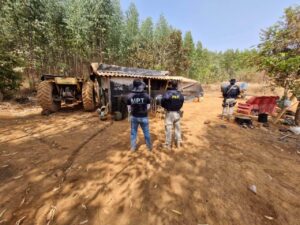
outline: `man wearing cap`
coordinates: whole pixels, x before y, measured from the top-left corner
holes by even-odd
[[[152,150],[152,146],[150,137],[149,124],[148,115],[148,111],[150,108],[150,99],[149,95],[144,92],[145,87],[145,83],[138,79],[133,80],[133,86],[132,93],[129,94],[127,100],[127,104],[129,115],[131,115],[131,151],[136,151],[136,142],[138,127],[140,125],[143,131],[147,147],[150,152]]]
[[[175,128],[175,141],[178,148],[180,147],[182,140],[181,135],[180,120],[181,116],[180,114],[180,110],[182,107],[184,102],[184,98],[182,94],[177,89],[178,85],[176,81],[170,81],[166,92],[163,96],[161,102],[161,106],[166,110],[165,119],[165,125],[166,137],[165,144],[164,148],[171,149],[172,135],[172,130],[174,126]]]
[[[229,84],[223,91],[223,98],[224,98],[222,106],[223,106],[222,118],[227,117],[229,120],[231,118],[233,114],[233,110],[236,103],[236,99],[240,93],[240,89],[238,85],[236,85],[236,79],[232,79],[228,82],[230,82],[230,86]]]

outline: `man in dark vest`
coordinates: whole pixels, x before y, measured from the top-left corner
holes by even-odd
[[[227,117],[229,120],[231,118],[233,114],[233,110],[236,103],[236,99],[240,93],[240,89],[238,85],[234,84],[236,83],[236,79],[231,79],[230,81],[230,85],[227,86],[223,91],[223,98],[224,98],[222,106],[223,106],[222,118]]]
[[[170,149],[171,149],[172,135],[172,130],[174,126],[175,128],[175,141],[178,148],[180,147],[182,140],[181,135],[180,120],[181,116],[180,114],[180,110],[182,107],[184,102],[184,98],[182,94],[177,89],[178,85],[176,81],[170,81],[166,92],[163,96],[161,102],[161,106],[166,110],[165,117],[165,129],[166,135],[165,148]]]
[[[136,151],[136,142],[138,127],[140,125],[143,131],[147,147],[150,152],[152,150],[152,146],[150,137],[149,124],[148,115],[148,111],[150,108],[150,99],[149,95],[144,92],[145,87],[145,83],[138,79],[133,80],[133,86],[132,93],[129,94],[127,100],[127,105],[130,118],[131,122],[131,151]]]

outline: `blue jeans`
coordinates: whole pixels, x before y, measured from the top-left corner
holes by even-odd
[[[131,149],[136,149],[136,142],[138,127],[140,125],[143,131],[146,143],[147,146],[149,150],[152,148],[150,136],[149,126],[149,122],[148,117],[136,117],[132,116],[131,119]]]

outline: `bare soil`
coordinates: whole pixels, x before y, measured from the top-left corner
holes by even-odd
[[[154,147],[153,152],[147,152],[141,132],[138,140],[139,148],[135,154],[129,151],[129,140],[130,128],[127,120],[119,122],[100,121],[95,113],[88,113],[76,108],[65,109],[49,116],[40,116],[41,109],[36,106],[22,109],[8,107],[0,112],[0,215],[0,224],[28,224],[43,225],[47,224],[72,225],[86,224],[97,225],[196,225],[204,224],[215,225],[300,225],[300,139],[289,138],[278,140],[282,135],[275,126],[261,128],[257,126],[253,129],[245,129],[232,122],[224,121],[217,117],[221,111],[221,98],[212,91],[200,102],[189,102],[184,105],[184,116],[182,123],[184,145],[181,149],[173,148],[170,152],[160,147],[164,140],[164,122],[159,118],[151,118],[150,128]],[[250,185],[256,185],[256,194],[249,190]]]

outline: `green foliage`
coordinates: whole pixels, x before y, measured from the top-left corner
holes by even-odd
[[[285,10],[285,14],[282,20],[265,30],[263,32],[261,36],[261,43],[259,46],[259,54],[256,61],[259,69],[264,70],[271,78],[274,82],[274,84],[284,87],[286,90],[290,90],[295,96],[300,96],[299,89],[300,91],[300,6],[296,7],[292,7]]]
[[[192,34],[190,31],[186,33],[184,37],[183,45],[186,50],[187,50],[188,57],[191,58],[192,58],[192,56],[195,50],[195,47],[192,35]]]
[[[153,23],[151,18],[147,18],[146,20],[141,23],[141,25],[139,33],[136,38],[136,40],[133,45],[136,49],[132,59],[133,64],[132,65],[137,67],[146,68],[153,68],[155,64],[154,43],[154,36]]]
[[[183,44],[181,31],[175,30],[169,36],[166,46],[166,63],[165,68],[170,71],[171,74],[176,75],[186,75],[187,70],[189,66],[189,62],[187,49],[184,48]]]
[[[195,44],[191,32],[186,32],[183,37],[180,31],[171,27],[165,17],[161,15],[155,24],[150,17],[140,23],[138,10],[132,2],[123,15],[120,5],[120,0],[35,0],[2,0],[0,6],[0,37],[1,43],[0,47],[2,67],[2,72],[4,67],[9,70],[9,74],[15,74],[14,69],[22,64],[22,75],[28,77],[33,86],[41,73],[52,73],[76,75],[83,75],[87,73],[85,69],[90,62],[101,62],[129,66],[165,70],[170,70],[172,75],[181,75],[199,80],[206,83],[226,80],[233,76],[239,79],[251,79],[257,65],[252,62],[258,59],[256,50],[248,51],[228,50],[224,52],[213,52],[206,49],[200,41]],[[286,21],[279,23],[265,32],[265,44],[260,49],[260,68],[272,73],[281,74],[277,70],[283,71],[290,74],[297,69],[299,62],[299,52],[291,51],[281,51],[286,46],[299,46],[299,40],[293,37],[299,37],[299,22],[294,12],[294,8],[286,10]],[[282,31],[285,26],[291,28],[288,32]],[[275,49],[271,46],[274,41],[278,43]],[[282,39],[286,41],[277,41]]]
[[[169,25],[166,19],[163,15],[160,15],[159,19],[155,27],[155,38],[156,42],[164,42],[166,39],[170,34],[172,30],[172,29]]]
[[[134,66],[136,65],[135,60],[135,55],[138,50],[138,43],[136,43],[138,35],[139,29],[139,16],[138,12],[134,3],[131,3],[128,10],[125,12],[124,35],[122,41],[122,56],[124,59],[125,65],[130,66]]]
[[[113,7],[112,11],[111,24],[109,28],[109,36],[107,42],[108,42],[107,51],[107,55],[108,57],[107,62],[113,64],[122,62],[122,47],[121,43],[122,41],[122,36],[124,28],[124,17],[121,9],[120,2],[119,0],[113,0],[112,3],[112,7]]]
[[[160,15],[159,19],[155,26],[154,33],[154,53],[156,61],[155,62],[155,69],[161,69],[165,70],[166,68],[166,62],[167,58],[166,53],[166,44],[168,40],[168,38],[171,33],[172,29],[169,25],[166,19],[163,15]]]
[[[154,34],[152,18],[150,17],[149,16],[146,20],[141,23],[140,33],[140,37],[143,42],[153,42]]]
[[[197,42],[192,59],[192,63],[190,67],[190,71],[191,77],[205,83],[211,83],[221,81],[228,80],[233,77],[239,80],[249,81],[256,75],[255,70],[255,66],[252,62],[253,58],[258,54],[255,50],[248,51],[250,50],[241,51],[235,50],[228,50],[224,52],[213,52],[203,47],[201,42]]]
[[[14,66],[19,64],[15,58],[15,57],[9,54],[3,53],[5,52],[0,52],[0,92],[5,94],[8,91],[14,90],[18,89],[21,83],[21,75],[17,72],[14,70]]]
[[[192,33],[189,31],[188,33],[187,31],[184,37],[183,44],[184,50],[185,48],[186,55],[188,62],[188,67],[186,73],[187,76],[191,77],[193,75],[193,71],[191,65],[192,65],[193,57],[195,53],[195,45],[193,40]]]

